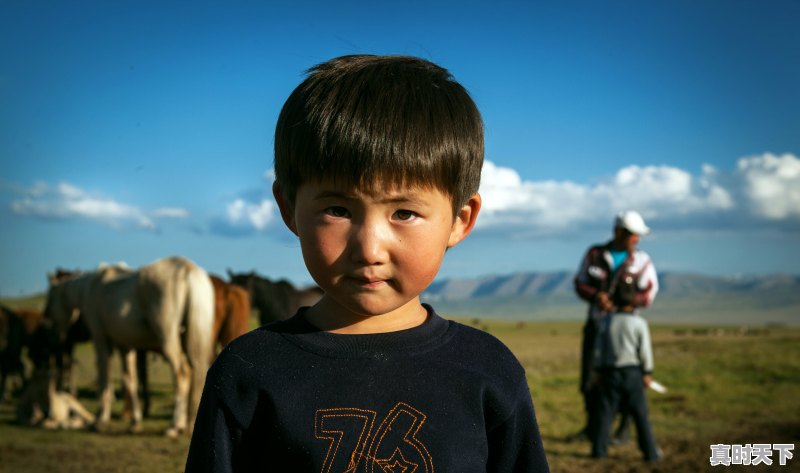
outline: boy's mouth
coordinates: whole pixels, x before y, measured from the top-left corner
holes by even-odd
[[[382,278],[367,276],[357,276],[348,276],[348,279],[354,282],[359,286],[363,288],[370,289],[374,289],[382,286],[386,284],[387,280]]]

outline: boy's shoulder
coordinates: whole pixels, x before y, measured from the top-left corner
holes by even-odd
[[[648,321],[638,312],[631,313],[616,313],[612,315],[612,324],[617,326],[620,329],[628,331],[638,331],[647,330],[649,327]]]
[[[516,356],[500,339],[488,332],[462,323],[450,320],[449,322],[454,333],[452,343],[453,348],[465,363],[474,363],[476,367],[485,365],[490,367],[490,371],[495,372],[506,370],[524,371]]]
[[[285,326],[288,321],[278,321],[261,326],[243,334],[228,343],[217,356],[214,364],[228,363],[232,360],[243,361],[246,365],[248,360],[260,359],[285,349],[281,332],[286,331]]]
[[[448,320],[457,336],[460,343],[465,343],[469,342],[470,346],[485,350],[494,350],[506,353],[511,354],[510,349],[499,339],[486,330],[477,328],[457,321]]]

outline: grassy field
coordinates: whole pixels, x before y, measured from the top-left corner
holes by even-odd
[[[525,366],[552,472],[642,472],[649,471],[680,472],[715,471],[709,466],[710,444],[800,443],[800,328],[765,328],[748,331],[727,327],[656,325],[652,327],[656,362],[656,378],[670,388],[667,394],[649,393],[651,417],[656,437],[665,454],[664,461],[653,467],[643,463],[634,442],[610,449],[610,458],[600,461],[588,458],[589,444],[565,442],[565,437],[579,429],[584,421],[582,402],[577,388],[579,349],[581,324],[573,322],[545,323],[520,323],[469,319],[463,321],[489,331],[508,344]],[[162,436],[171,415],[171,379],[165,365],[156,358],[152,360],[153,417],[145,421],[145,432],[133,436],[126,432],[126,422],[118,418],[113,421],[111,432],[102,434],[85,431],[48,431],[14,425],[14,404],[0,405],[0,472],[82,472],[181,472],[187,450],[188,438],[172,439]],[[92,347],[80,346],[78,374],[81,400],[92,410],[96,407],[93,388],[94,372]],[[788,472],[800,464],[800,459],[794,459],[788,468],[771,468]],[[738,470],[765,471],[764,467],[742,466]],[[118,401],[114,412],[120,412],[122,403]]]

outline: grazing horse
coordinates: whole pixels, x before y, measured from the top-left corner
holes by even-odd
[[[166,432],[171,437],[191,430],[212,354],[211,333],[213,325],[214,295],[212,285],[205,270],[184,258],[172,257],[159,260],[144,266],[136,271],[117,271],[112,267],[102,268],[50,286],[44,317],[52,320],[61,337],[65,338],[74,310],[78,310],[91,334],[97,357],[99,409],[95,427],[101,430],[109,423],[113,393],[109,377],[110,356],[113,349],[119,350],[124,360],[124,385],[132,410],[131,431],[141,431],[142,414],[137,392],[136,349],[155,350],[164,356],[172,369],[175,386],[175,401],[172,425]]]
[[[236,274],[228,270],[231,283],[246,289],[249,293],[252,306],[259,311],[259,321],[261,326],[274,321],[287,319],[295,314],[300,307],[314,305],[323,295],[323,290],[316,286],[303,289],[296,289],[292,284],[285,280],[274,282],[258,275],[254,272]]]
[[[4,306],[0,306],[0,402],[5,400],[7,380],[10,375],[14,375],[20,379],[20,384],[24,384],[25,380],[24,366],[22,362],[22,356],[23,348],[28,347],[28,356],[35,365],[40,362],[38,352],[30,343],[42,323],[42,315],[39,311],[27,309],[13,310]]]

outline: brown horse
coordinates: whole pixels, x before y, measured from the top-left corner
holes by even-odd
[[[42,312],[30,309],[21,309],[13,310],[4,306],[0,306],[0,402],[5,400],[7,380],[9,376],[16,376],[19,380],[20,386],[25,383],[26,377],[22,357],[23,349],[27,349],[28,357],[35,366],[43,362],[45,356],[36,343],[32,343],[38,338],[42,323]]]
[[[226,282],[216,275],[209,275],[214,288],[215,298],[215,314],[212,338],[219,349],[224,348],[230,341],[247,332],[249,327],[250,307],[249,295],[243,288]]]
[[[237,274],[227,270],[232,284],[245,288],[250,295],[250,300],[253,307],[259,311],[259,321],[261,326],[274,321],[287,319],[295,314],[300,307],[314,305],[323,295],[323,290],[316,286],[300,289],[296,289],[292,284],[285,280],[274,282],[253,272]]]
[[[175,386],[175,401],[172,425],[166,434],[173,436],[191,430],[212,352],[211,334],[214,320],[214,296],[213,287],[205,270],[184,258],[175,257],[159,260],[144,266],[136,271],[109,276],[109,267],[49,286],[45,317],[53,321],[61,337],[65,337],[75,309],[79,311],[91,333],[97,358],[100,411],[95,425],[100,429],[109,422],[113,393],[109,379],[109,363],[112,350],[119,350],[124,360],[124,382],[126,394],[130,399],[133,413],[131,430],[141,431],[141,411],[138,400],[135,349],[142,349],[160,352],[166,359],[172,369]]]

